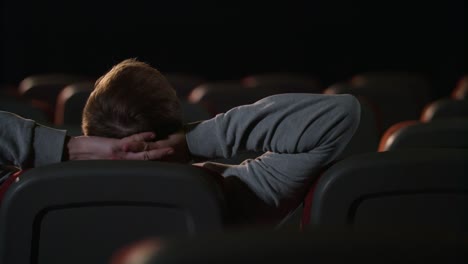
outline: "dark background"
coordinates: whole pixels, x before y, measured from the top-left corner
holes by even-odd
[[[374,70],[396,70],[420,72],[430,77],[441,96],[448,94],[462,74],[467,73],[466,64],[464,14],[464,1],[409,2],[387,1],[308,1],[300,2],[288,1],[262,2],[222,1],[215,2],[170,0],[166,1],[113,1],[1,0],[1,56],[0,81],[4,84],[16,84],[29,74],[52,72],[67,72],[99,76],[116,63],[128,57],[136,57],[149,63],[164,72],[185,72],[198,74],[210,79],[236,79],[249,74],[273,71],[289,71],[316,74],[326,86],[344,80],[359,72]]]

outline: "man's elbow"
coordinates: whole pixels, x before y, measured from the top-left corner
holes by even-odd
[[[336,159],[346,147],[356,131],[359,125],[361,113],[361,106],[356,97],[348,94],[340,94],[342,95],[337,95],[334,107],[334,112],[335,122],[333,122],[333,130],[331,130],[327,137],[328,140],[324,142],[323,147],[328,150],[329,155],[327,160],[330,161]]]
[[[357,128],[359,124],[360,120],[361,112],[361,107],[360,103],[356,97],[352,95],[348,94],[341,95],[338,103],[338,107],[343,117],[342,124],[346,130],[351,131],[354,135],[354,132]]]

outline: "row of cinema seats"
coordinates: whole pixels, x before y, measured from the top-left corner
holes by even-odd
[[[243,104],[249,103],[275,93],[286,92],[322,92],[320,84],[316,79],[305,75],[280,73],[276,74],[268,74],[247,76],[242,80],[238,81],[213,83],[207,82],[202,78],[195,75],[176,73],[169,73],[165,75],[177,92],[178,96],[187,108],[185,113],[193,116],[187,116],[187,121],[191,121],[198,118],[206,118],[227,110],[232,107]],[[40,74],[30,76],[21,81],[19,85],[13,93],[22,100],[34,100],[43,103],[42,110],[48,116],[49,122],[56,125],[60,125],[75,124],[81,122],[81,112],[85,102],[94,87],[95,78],[80,75],[62,74]],[[204,108],[196,109],[195,100],[189,99],[194,97],[192,94],[196,87],[201,87],[197,90],[204,90],[207,85],[209,89],[216,88],[217,92],[225,90],[226,95],[230,87],[237,91],[236,98],[231,98],[229,108],[226,107],[213,109],[208,114]],[[259,93],[254,99],[252,95],[248,95],[240,93],[239,88],[243,90],[247,88],[263,89],[265,93]],[[219,100],[220,97],[212,99]]]
[[[0,209],[0,263],[107,263],[127,245],[150,238],[157,237],[168,245],[151,259],[135,262],[142,263],[226,262],[237,263],[266,259],[270,262],[306,263],[312,261],[310,256],[317,256],[326,263],[338,263],[331,256],[360,260],[374,260],[378,262],[408,262],[444,258],[451,263],[466,263],[465,253],[468,210],[468,165],[466,112],[447,102],[467,106],[460,97],[435,101],[411,118],[397,121],[418,120],[389,127],[382,136],[384,129],[378,125],[381,118],[375,102],[361,94],[357,95],[362,105],[362,122],[345,155],[323,173],[319,179],[310,189],[299,214],[304,235],[298,234],[299,222],[291,218],[297,232],[285,234],[270,230],[265,234],[254,232],[234,238],[226,234],[230,229],[226,227],[226,207],[219,186],[200,170],[184,165],[141,162],[84,161],[68,162],[30,170],[23,174],[20,181],[9,190]],[[373,233],[385,231],[403,236],[382,240],[387,235],[367,236],[369,228]],[[373,145],[366,150],[349,148],[372,138]],[[139,252],[140,246],[123,253]],[[453,94],[462,94],[460,84]],[[407,230],[420,233],[406,235]],[[187,248],[185,241],[195,245]],[[319,247],[323,243],[333,247]]]
[[[373,72],[357,75],[345,83],[334,85],[324,90],[316,78],[293,74],[273,74],[253,75],[238,81],[206,82],[201,78],[192,75],[168,74],[168,78],[181,96],[182,104],[187,121],[192,121],[205,119],[238,105],[250,103],[269,95],[284,92],[310,92],[330,94],[349,93],[356,95],[359,99],[362,111],[360,127],[340,158],[356,154],[384,150],[392,145],[400,144],[401,139],[394,142],[392,134],[399,133],[411,125],[413,131],[419,128],[423,130],[442,129],[451,122],[453,127],[459,127],[458,134],[463,132],[463,125],[455,121],[433,122],[428,121],[450,116],[466,117],[467,107],[466,94],[468,90],[468,77],[461,78],[451,97],[428,102],[431,92],[430,83],[420,75],[400,72]],[[37,105],[38,100],[45,100],[44,97],[36,97],[24,91],[51,91],[60,92],[55,100],[54,126],[65,128],[73,135],[81,134],[80,126],[82,109],[93,87],[93,81],[83,81],[84,77],[71,75],[59,77],[55,75],[30,76],[21,82],[20,89],[24,96],[36,100],[36,105],[19,104],[19,114],[40,121],[44,119],[40,111],[31,111],[34,115],[23,115]],[[219,161],[231,163],[238,163],[245,159],[257,156],[262,153],[244,153],[228,160],[224,159]],[[1,104],[7,110],[11,110],[11,102]],[[59,87],[75,81],[61,90]],[[405,140],[417,144],[418,140]],[[446,141],[457,137],[448,136]],[[405,132],[403,137],[411,132]],[[49,77],[55,80],[50,82]],[[432,141],[435,145],[438,141]]]
[[[21,81],[17,88],[10,88],[7,93],[3,93],[4,100],[11,102],[7,105],[3,103],[0,109],[18,113],[22,116],[34,119],[47,124],[63,129],[67,129],[73,135],[80,135],[82,131],[80,127],[82,112],[87,99],[94,88],[95,78],[80,75],[62,74],[39,74],[30,76]],[[190,122],[211,117],[205,109],[197,105],[188,103],[182,95],[203,81],[195,76],[184,74],[179,74],[173,73],[166,76],[171,79],[172,85],[177,88],[178,93],[181,97],[185,121]],[[28,109],[24,110],[25,103],[30,105]]]
[[[370,72],[357,75],[346,82],[336,84],[324,89],[316,78],[297,74],[275,73],[249,76],[237,81],[225,81],[209,82],[197,76],[172,73],[166,75],[177,91],[181,99],[186,123],[209,118],[219,113],[224,112],[235,106],[250,103],[272,94],[287,92],[300,92],[334,94],[349,93],[358,96],[363,109],[363,127],[358,132],[354,141],[345,153],[359,153],[376,150],[380,138],[388,128],[398,122],[419,119],[423,108],[435,100],[430,82],[423,75],[400,72]],[[17,89],[17,98],[12,99],[2,94],[0,109],[18,113],[23,116],[69,130],[72,135],[82,134],[80,127],[82,110],[89,95],[93,88],[94,79],[75,75],[57,74],[31,76],[23,80]],[[444,115],[443,111],[448,111],[447,115],[452,115],[456,112],[466,111],[466,100],[462,100],[468,89],[466,77],[461,79],[458,86],[454,89],[452,98],[442,99],[438,103],[444,106],[437,106],[437,115]],[[427,110],[423,115],[433,115],[434,111]],[[426,121],[433,118],[428,116],[420,119]],[[18,98],[23,100],[14,100]]]
[[[419,74],[402,72],[369,72],[356,75],[347,82],[338,83],[325,89],[315,77],[297,74],[276,73],[253,75],[234,81],[221,81],[211,82],[193,75],[172,73],[166,75],[169,80],[177,91],[180,99],[185,102],[202,105],[205,112],[201,117],[212,116],[218,113],[226,111],[235,106],[250,103],[269,95],[278,93],[291,92],[324,93],[330,94],[349,93],[366,99],[378,116],[379,128],[381,132],[396,122],[418,118],[423,107],[435,99],[433,95],[434,88],[425,76]],[[15,92],[22,99],[34,100],[43,104],[42,108],[49,117],[51,124],[62,125],[81,123],[81,113],[85,100],[93,88],[94,78],[77,75],[63,74],[41,74],[27,77],[21,82]],[[457,88],[453,93],[454,98],[462,98],[467,85],[463,78]],[[189,117],[189,122],[199,116]]]
[[[301,233],[285,232],[267,232],[260,230],[251,230],[238,233],[232,233],[214,236],[181,239],[163,240],[153,239],[134,246],[133,250],[128,250],[123,254],[119,254],[112,259],[112,264],[128,264],[132,263],[147,264],[225,263],[233,264],[246,263],[270,263],[274,264],[287,263],[299,264],[314,263],[330,264],[353,263],[398,263],[403,264],[432,262],[443,263],[467,263],[466,242],[459,238],[439,234],[415,232],[402,233],[380,232],[353,232],[334,229],[332,230],[316,230]],[[135,263],[134,259],[144,260]]]
[[[210,260],[221,260],[225,253],[212,250],[213,255],[199,255],[197,249],[207,236],[217,236],[210,248],[222,245],[240,246],[224,240],[223,234],[244,230],[225,226],[229,221],[227,209],[220,186],[203,171],[189,165],[138,161],[77,161],[51,165],[29,170],[6,193],[0,211],[0,263],[24,264],[29,263],[107,263],[125,247],[139,241],[156,238],[162,241],[192,237],[195,245],[187,250],[190,256]],[[406,231],[417,232],[424,237],[415,237],[421,241],[433,233],[442,235],[441,239],[460,238],[466,255],[468,220],[468,149],[450,148],[441,149],[422,148],[418,149],[359,154],[339,161],[324,172],[314,185],[306,199],[302,217],[303,232],[310,232],[310,240],[304,239],[300,245],[317,251],[314,247],[323,236],[314,237],[315,230],[335,230],[335,236],[339,236],[338,230],[356,232],[357,240],[347,243],[371,243],[376,241],[359,241],[359,235],[368,232],[389,232],[402,235],[399,242],[408,247],[406,254],[441,254],[446,256],[445,250],[459,250],[459,248],[438,248],[447,243],[443,240],[414,252],[405,235]],[[246,254],[268,257],[281,243],[283,249],[293,252],[295,244],[287,244],[288,239],[269,244],[256,236],[253,241],[244,239],[245,246],[240,248],[224,248],[244,255],[237,256],[247,258]],[[287,263],[303,263],[313,257],[302,250],[300,254]],[[345,246],[341,248],[331,248],[329,253],[342,254]],[[272,236],[279,231],[259,226],[259,230],[268,230]],[[176,250],[171,257],[183,257]],[[362,253],[352,251],[348,248],[347,254]],[[257,239],[265,244],[254,244]],[[175,262],[153,262],[158,263],[179,263]],[[438,251],[426,251],[432,248]],[[196,263],[201,259],[192,259]],[[333,240],[328,243],[339,243]],[[251,252],[246,252],[246,246]]]

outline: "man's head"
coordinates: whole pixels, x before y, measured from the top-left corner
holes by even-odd
[[[82,128],[85,135],[106,137],[121,138],[140,132],[154,131],[159,139],[179,130],[182,126],[182,116],[180,104],[175,91],[164,76],[157,70],[145,63],[132,59],[127,59],[116,65],[108,72],[96,81],[95,87],[87,102],[83,112]]]

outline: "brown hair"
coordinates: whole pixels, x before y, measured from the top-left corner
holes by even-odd
[[[94,90],[89,97],[83,112],[82,128],[85,135],[118,138],[122,138],[139,132],[152,131],[156,133],[157,138],[162,138],[182,128],[182,116],[180,103],[175,91],[164,76],[157,70],[146,63],[131,59],[127,59],[114,66],[111,70],[96,81]]]

